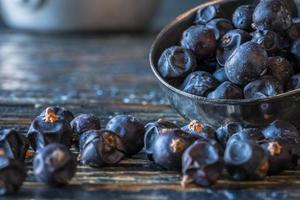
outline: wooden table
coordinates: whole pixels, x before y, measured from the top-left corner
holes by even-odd
[[[120,113],[131,114],[146,122],[155,120],[161,117],[183,124],[183,120],[168,104],[158,86],[149,66],[147,55],[155,34],[66,35],[47,36],[25,34],[8,31],[0,31],[0,124],[1,128],[13,127],[25,134],[32,119],[48,105],[62,105],[76,113],[93,113],[101,117],[103,126],[112,116]],[[5,200],[12,199],[84,199],[88,200],[97,199],[160,199],[232,199],[300,199],[300,171],[286,171],[281,175],[267,178],[263,181],[255,182],[237,182],[229,181],[226,175],[212,188],[206,189],[193,187],[186,189],[180,187],[180,174],[169,171],[164,171],[146,159],[142,153],[134,157],[123,161],[118,166],[99,169],[94,169],[84,166],[79,166],[77,173],[70,186],[63,188],[49,188],[35,181],[31,169],[31,163],[28,161],[29,175],[20,192],[16,195],[0,198]]]

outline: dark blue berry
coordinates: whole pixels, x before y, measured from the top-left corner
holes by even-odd
[[[213,91],[209,93],[207,97],[210,99],[242,99],[243,97],[243,93],[242,89],[238,87],[238,86],[234,84],[229,81],[225,81],[220,85]]]
[[[253,14],[253,19],[254,27],[258,30],[271,30],[277,32],[282,33],[287,30],[292,24],[292,18],[291,14],[286,5],[282,0],[262,0],[257,6]]]
[[[108,165],[113,165],[119,163],[125,156],[125,147],[123,143],[121,138],[115,133],[111,131],[105,130],[93,130],[85,133],[88,134],[84,141],[82,146],[82,150],[80,154],[80,159],[83,164],[86,164],[92,167],[96,167],[97,168],[102,167]]]
[[[248,141],[241,141],[235,140],[228,144],[225,151],[224,158],[226,168],[229,174],[231,175],[232,179],[241,181],[246,180],[259,180],[263,178],[267,175],[269,169],[269,165],[268,158],[264,150],[255,142],[250,140]]]
[[[265,138],[261,130],[262,129],[256,128],[244,128],[230,137],[227,143],[227,145],[234,141],[253,141],[259,143],[265,139]]]
[[[292,76],[287,83],[287,91],[291,91],[293,90],[300,89],[300,74],[295,74],[297,75]]]
[[[184,152],[182,160],[182,170],[183,178],[181,183],[185,186],[185,185],[194,184],[205,187],[211,186],[211,185],[215,184],[220,177],[224,167],[223,157],[219,155],[219,150],[209,143],[207,142],[195,142]]]
[[[0,196],[10,194],[17,192],[23,183],[27,175],[26,169],[23,164],[19,161],[8,157],[2,154],[0,156]]]
[[[251,35],[247,32],[243,30],[239,29],[235,29],[228,32],[223,36],[217,49],[216,58],[218,62],[221,66],[224,66],[227,60],[238,47],[242,44],[250,40],[251,40]]]
[[[47,145],[53,143],[57,143],[64,144],[67,148],[71,147],[72,141],[73,132],[69,123],[69,122],[57,115],[55,111],[50,107],[48,108],[47,108],[43,115],[41,115],[35,118],[32,123],[27,134],[27,136],[33,149],[37,151],[41,150],[42,149]]]
[[[226,74],[230,81],[236,84],[240,85],[244,85],[256,79],[257,79],[265,73],[267,69],[267,60],[268,56],[266,51],[259,45],[253,42],[246,42],[236,49],[233,53],[228,59],[225,64],[225,68]]]
[[[270,167],[268,173],[270,175],[275,175],[280,173],[285,170],[292,168],[294,168],[295,164],[296,160],[297,161],[296,157],[294,157],[291,151],[290,145],[284,141],[280,139],[271,139],[273,140],[268,140],[264,142],[261,144],[262,148],[266,151],[268,158]]]
[[[165,50],[162,54],[158,62],[158,70],[162,77],[167,79],[180,78],[184,78],[190,73],[197,67],[197,61],[195,57],[191,51],[178,46],[174,46]]]
[[[182,36],[181,42],[181,46],[184,48],[192,50],[193,52],[197,57],[197,59],[206,59],[214,56],[217,45],[217,41],[213,30],[201,25],[195,25],[197,26],[192,26],[185,31],[184,32]]]
[[[144,146],[144,135],[145,133],[144,124],[134,117],[129,115],[118,115],[111,119],[108,123],[106,127],[107,130],[110,130],[114,132],[118,135],[119,135],[123,142],[125,146],[126,152],[126,156],[131,156],[136,154],[140,152]]]
[[[145,125],[145,130],[144,143],[145,147],[144,145],[145,152],[149,160],[153,161],[152,152],[153,145],[159,135],[161,135],[163,130],[166,129],[175,129],[179,127],[175,124],[171,122],[161,119],[159,119],[159,120],[155,122],[151,122]]]
[[[296,60],[298,65],[300,66],[300,38],[298,38],[298,39],[294,41],[291,47],[291,50],[290,50],[292,54]]]
[[[288,33],[287,35],[290,41],[294,41],[298,39],[299,37],[300,39],[300,18],[295,18],[297,19],[293,19],[293,23],[291,27],[289,28]]]
[[[275,96],[279,94],[283,93],[283,88],[280,82],[272,76],[265,76],[257,80],[251,82],[246,85],[244,89],[244,95],[245,99],[257,99]]]
[[[211,5],[202,8],[198,10],[196,15],[195,22],[196,24],[200,24],[204,25],[206,24],[213,19],[217,18],[221,18],[225,16],[224,10],[223,10],[221,5]]]
[[[231,136],[238,132],[242,130],[243,128],[242,124],[238,122],[228,122],[223,125],[216,130],[216,134],[218,142],[222,145],[223,148],[225,148],[228,141]]]
[[[218,40],[224,36],[229,30],[233,29],[233,25],[232,25],[231,21],[223,18],[217,18],[212,20],[206,24],[206,27],[213,30],[215,35],[216,40]]]
[[[189,124],[182,127],[181,129],[186,132],[192,135],[198,136],[205,139],[210,140],[216,140],[216,135],[215,131],[211,126],[203,124],[196,120],[192,120]]]
[[[300,137],[298,130],[294,125],[289,122],[281,120],[276,120],[270,124],[265,128],[262,131],[262,132],[267,139],[280,139],[293,140],[298,140]]]
[[[245,86],[244,91],[244,97],[247,99],[254,99],[265,98],[275,96],[279,94],[283,93],[283,88],[280,82],[272,76],[265,76],[257,80],[251,82]]]
[[[185,132],[179,129],[165,129],[161,135],[159,135],[155,141],[152,149],[153,157],[154,162],[159,165],[166,169],[171,170],[181,170],[182,162],[182,156],[185,150],[198,138]]]
[[[197,71],[192,73],[185,79],[185,80],[182,86],[182,90],[185,92],[196,95],[201,96],[205,96],[211,91],[217,87],[219,83],[218,82],[210,73],[203,71]]]
[[[0,150],[2,150],[4,151],[6,156],[13,159],[16,159],[23,162],[25,159],[26,153],[28,149],[29,145],[28,142],[25,137],[16,131],[12,129],[5,129],[0,131]]]
[[[71,127],[73,131],[73,140],[77,147],[78,146],[78,142],[81,134],[82,135],[85,132],[91,130],[100,130],[101,128],[101,122],[99,118],[91,114],[81,114],[79,115],[71,121]]]
[[[260,45],[267,51],[269,55],[273,55],[280,52],[283,48],[288,46],[288,44],[280,35],[273,31],[267,30],[259,30],[252,33],[252,42],[254,42]]]
[[[239,29],[248,30],[246,31],[251,31],[252,29],[251,24],[252,26],[252,17],[255,7],[252,5],[242,5],[237,8],[233,14],[232,21],[235,27],[235,28]]]
[[[294,73],[293,65],[285,58],[277,56],[278,57],[269,57],[268,62],[268,69],[269,73],[283,84],[287,82]]]
[[[67,185],[71,180],[75,174],[76,170],[76,160],[74,156],[71,152],[66,146],[59,144],[56,143],[48,145],[37,154],[34,159],[33,164],[34,173],[37,180],[51,186],[60,186]]]
[[[217,81],[218,80],[221,84],[222,83],[226,81],[230,81],[229,80],[225,72],[225,70],[223,67],[215,71],[213,75]]]
[[[52,106],[50,107],[49,107],[43,111],[40,115],[40,116],[44,116],[48,109],[54,110],[52,111],[61,119],[65,120],[70,123],[74,118],[74,116],[72,112],[63,107],[57,106]]]

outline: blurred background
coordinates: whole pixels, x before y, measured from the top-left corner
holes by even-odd
[[[1,13],[3,17],[3,21],[9,26],[14,28],[32,31],[69,31],[90,30],[113,31],[127,31],[144,30],[150,27],[150,30],[157,30],[161,28],[179,14],[186,10],[205,1],[203,0],[118,0],[33,0],[1,0]]]

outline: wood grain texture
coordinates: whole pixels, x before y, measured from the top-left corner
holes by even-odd
[[[100,117],[103,125],[113,116],[117,114],[131,114],[139,118],[144,122],[153,121],[161,117],[174,121],[180,124],[184,123],[183,119],[169,106],[158,86],[155,79],[150,70],[147,57],[149,48],[155,35],[80,35],[46,36],[25,34],[8,31],[1,31],[0,36],[0,128],[13,127],[25,134],[32,119],[48,105],[63,105],[77,114],[82,113],[93,113]],[[238,182],[230,181],[225,173],[222,178],[214,187],[207,189],[196,187],[184,188],[180,186],[180,174],[172,171],[165,171],[151,162],[149,162],[142,153],[129,159],[125,159],[119,165],[98,169],[93,169],[89,167],[80,165],[75,178],[71,181],[71,185],[64,188],[49,188],[35,181],[32,173],[31,162],[27,160],[29,175],[20,192],[16,195],[0,198],[5,200],[46,199],[145,199],[153,200],[178,199],[300,199],[300,171],[287,171],[278,176],[268,177],[264,181],[248,182]]]

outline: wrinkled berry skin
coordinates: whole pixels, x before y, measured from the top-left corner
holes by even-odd
[[[119,163],[125,156],[125,148],[123,143],[120,137],[116,133],[106,130],[93,130],[85,133],[89,133],[88,134],[83,145],[82,150],[80,154],[80,158],[82,163],[97,168],[109,165],[113,165]]]
[[[269,162],[270,166],[268,173],[270,175],[275,175],[280,173],[283,171],[294,167],[297,160],[297,158],[293,155],[290,147],[287,143],[282,140],[278,139],[274,139],[276,140],[268,140],[262,143],[261,146],[265,151],[268,157]]]
[[[101,128],[101,122],[99,118],[91,114],[81,114],[72,120],[70,124],[73,131],[73,141],[78,147],[78,141],[81,135],[85,132],[91,130],[100,130]]]
[[[251,23],[252,25],[252,17],[255,7],[252,5],[243,5],[239,7],[238,7],[233,14],[232,21],[235,27],[235,28],[250,31],[252,30]]]
[[[76,170],[76,160],[74,156],[69,149],[65,146],[57,143],[53,143],[48,145],[38,153],[35,157],[33,161],[33,169],[35,176],[37,180],[46,184],[50,186],[54,186],[54,187],[66,185],[68,184],[75,174]]]
[[[268,70],[270,74],[282,83],[286,83],[294,73],[293,65],[286,59],[282,57],[276,56],[278,57],[269,57],[268,62]]]
[[[227,143],[227,145],[234,141],[253,141],[259,143],[265,139],[264,135],[262,133],[261,129],[257,128],[244,128],[230,137]]]
[[[221,83],[226,82],[224,81],[229,81],[229,80],[225,72],[225,69],[223,68],[221,68],[217,70],[213,73],[214,78]]]
[[[72,141],[73,132],[69,123],[65,120],[59,117],[58,116],[57,121],[51,122],[45,120],[45,116],[37,116],[33,121],[31,125],[27,134],[27,137],[30,142],[31,147],[36,151],[38,151],[42,149],[47,145],[53,143],[59,143],[64,145],[69,148],[71,147]]]
[[[224,167],[224,164],[222,156],[220,156],[218,150],[214,146],[207,142],[195,142],[184,152],[182,160],[182,171],[183,177],[182,184],[187,185],[191,183],[204,187],[210,186],[216,183],[219,178],[220,177]]]
[[[227,76],[230,81],[236,84],[240,85],[244,85],[258,78],[266,72],[267,68],[267,60],[268,56],[266,51],[259,45],[255,43],[251,42],[246,42],[236,49],[233,53],[228,59],[225,64],[225,71]]]
[[[252,33],[252,37],[253,36],[251,41],[256,43],[260,45],[267,51],[269,55],[272,55],[280,52],[280,50],[284,47],[286,47],[287,43],[280,35],[275,32],[268,30],[263,30],[259,31],[259,30]]]
[[[279,94],[283,93],[283,88],[280,82],[272,76],[265,76],[257,80],[253,81],[246,85],[244,89],[244,95],[245,99],[254,99],[265,98],[275,96]]]
[[[2,150],[4,151],[6,156],[10,158],[18,160],[22,162],[24,162],[27,150],[28,150],[29,145],[25,137],[16,131],[12,129],[5,129],[0,131],[0,150]]]
[[[242,99],[243,97],[243,92],[238,86],[234,84],[229,81],[226,81],[220,85],[213,91],[208,94],[208,99]]]
[[[215,35],[216,40],[218,40],[224,36],[228,31],[233,29],[233,25],[232,25],[231,21],[223,18],[217,18],[210,21],[210,22],[206,24],[206,27],[213,30]]]
[[[151,122],[145,125],[145,129],[144,144],[144,150],[149,160],[153,161],[152,152],[153,145],[159,135],[161,135],[165,128],[166,129],[175,129],[179,127],[175,124],[171,122],[161,119],[159,119],[159,120],[155,122]]]
[[[227,145],[224,156],[225,165],[228,172],[231,176],[233,180],[243,181],[244,180],[258,180],[262,179],[266,176],[269,169],[269,164],[267,156],[264,150],[259,145],[252,141],[239,141],[235,140],[237,141],[233,141]]]
[[[181,45],[183,48],[190,49],[197,57],[197,59],[206,59],[214,56],[217,45],[217,41],[213,30],[201,25],[194,25],[196,26],[192,26],[185,31],[184,32],[181,41]]]
[[[182,86],[182,90],[185,92],[195,95],[202,96],[206,96],[208,92],[212,91],[214,89],[218,86],[219,83],[218,82],[210,73],[203,71],[197,71],[192,73],[185,79],[185,80]]]
[[[243,128],[242,124],[238,122],[227,122],[222,126],[217,129],[216,132],[217,139],[218,141],[222,146],[224,149],[226,146],[227,142],[231,136],[238,132],[242,130]]]
[[[300,89],[300,74],[295,74],[297,75],[292,76],[287,83],[287,91],[291,91],[293,90]]]
[[[120,136],[125,146],[126,152],[126,156],[131,156],[136,154],[140,152],[144,146],[144,136],[145,132],[144,125],[139,120],[132,116],[124,115],[118,115],[111,119],[108,123],[106,127],[107,130],[110,130]]]
[[[288,35],[287,35],[290,41],[294,41],[298,39],[299,37],[300,39],[300,18],[295,18],[297,19],[293,19],[293,23],[291,27],[290,27],[288,31]]]
[[[192,120],[189,124],[186,125],[181,128],[183,131],[192,135],[196,136],[209,140],[216,140],[216,135],[215,131],[211,126],[204,124],[203,124],[196,120]]]
[[[258,30],[273,30],[271,31],[282,33],[288,29],[292,24],[292,19],[291,14],[282,0],[262,0],[257,6],[253,14],[253,19],[254,27]]]
[[[182,156],[185,150],[196,140],[197,140],[197,137],[191,135],[179,129],[171,129],[163,132],[163,134],[159,135],[155,141],[152,149],[153,157],[154,162],[159,165],[166,169],[171,170],[181,170],[182,164]]]
[[[225,17],[225,14],[221,7],[221,5],[212,5],[205,7],[198,10],[196,16],[195,22],[196,24],[200,24],[204,25],[208,23],[210,21],[216,18],[220,18]]]
[[[40,115],[40,116],[44,116],[47,109],[49,108],[53,110],[56,115],[60,118],[65,120],[70,123],[71,123],[71,122],[74,118],[74,116],[72,112],[63,107],[57,106],[52,106],[50,107],[49,107],[43,111],[42,112]]]
[[[9,158],[1,154],[0,159],[0,183],[1,181],[0,190],[0,196],[10,194],[17,192],[23,183],[27,175],[26,169],[23,164],[19,161],[14,159]]]
[[[291,47],[291,52],[293,56],[294,56],[297,61],[297,62],[300,67],[300,38],[298,38],[298,39],[294,41]]]
[[[252,38],[250,34],[247,32],[243,30],[239,29],[235,29],[230,31],[229,31],[223,36],[217,49],[216,58],[218,62],[221,66],[224,66],[227,60],[238,47],[242,44],[248,41]]]
[[[196,58],[190,50],[177,46],[173,46],[165,50],[162,54],[158,62],[158,70],[162,77],[168,79],[180,78],[184,78],[190,73],[197,67],[197,62]]]

